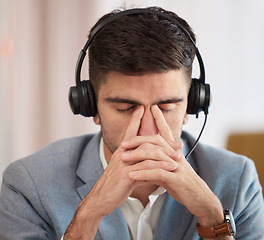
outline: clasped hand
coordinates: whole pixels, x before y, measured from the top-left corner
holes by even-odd
[[[212,192],[207,185],[196,173],[187,161],[180,150],[182,147],[182,142],[175,140],[171,131],[160,109],[156,106],[152,106],[151,111],[156,123],[159,133],[155,135],[143,136],[138,136],[141,119],[144,113],[144,108],[140,107],[134,111],[122,142],[113,155],[108,166],[94,187],[91,193],[97,200],[97,206],[103,216],[107,215],[122,204],[131,194],[135,188],[144,184],[153,184],[164,187],[167,191],[174,199],[187,207],[190,212],[202,220],[203,218],[207,220],[207,215],[211,215],[215,209],[222,211],[221,204],[217,198]]]

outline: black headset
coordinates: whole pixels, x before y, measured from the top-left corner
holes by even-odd
[[[199,51],[196,45],[189,32],[174,18],[164,12],[160,12],[156,10],[150,9],[140,8],[138,9],[132,9],[119,12],[109,17],[101,22],[91,33],[89,38],[84,47],[81,51],[78,58],[75,71],[75,76],[76,86],[71,87],[69,91],[69,102],[71,109],[74,114],[80,114],[86,117],[95,116],[97,112],[96,100],[94,91],[91,84],[89,80],[85,80],[81,81],[80,78],[82,66],[87,50],[91,43],[94,37],[105,25],[122,16],[143,14],[145,13],[149,14],[153,14],[164,18],[176,24],[181,30],[190,40],[195,48],[196,56],[198,60],[200,71],[200,75],[199,79],[193,78],[192,79],[191,87],[189,92],[188,99],[187,114],[196,114],[196,117],[198,117],[199,112],[203,111],[205,115],[207,115],[210,102],[210,85],[205,83],[205,71],[203,61]]]

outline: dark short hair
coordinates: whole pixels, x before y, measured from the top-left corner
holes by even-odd
[[[118,18],[105,25],[95,36],[89,48],[89,77],[96,93],[98,93],[100,86],[106,79],[108,71],[115,71],[127,75],[143,75],[149,73],[161,73],[171,70],[184,69],[190,85],[191,81],[192,64],[195,54],[195,49],[188,36],[182,32],[179,27],[167,19],[153,13],[141,13],[136,15],[126,15]],[[195,36],[191,28],[185,20],[179,17],[174,13],[158,7],[151,7],[147,9],[150,9],[161,12],[165,12],[174,18],[187,30],[195,43],[196,40]],[[91,33],[95,27],[108,17],[116,14],[120,10],[115,10],[99,19],[91,30]]]

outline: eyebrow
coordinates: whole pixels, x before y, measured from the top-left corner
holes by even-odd
[[[104,99],[106,102],[115,103],[124,103],[134,105],[140,105],[143,104],[138,101],[124,98],[116,97],[109,97]],[[177,103],[183,101],[183,97],[176,98],[178,97],[172,97],[174,98],[170,98],[163,100],[162,99],[155,102],[153,105],[168,104],[173,103]]]

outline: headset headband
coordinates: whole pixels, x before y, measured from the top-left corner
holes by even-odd
[[[205,84],[205,70],[202,58],[200,53],[196,45],[189,32],[174,18],[168,14],[167,13],[158,11],[153,9],[137,8],[135,9],[131,9],[120,12],[117,13],[109,17],[104,20],[99,24],[95,28],[90,34],[90,36],[83,48],[80,52],[77,62],[75,72],[75,78],[76,84],[78,87],[81,83],[81,70],[84,59],[86,55],[87,50],[96,34],[106,25],[116,19],[123,16],[142,14],[146,13],[149,14],[153,14],[164,18],[171,21],[171,22],[176,24],[181,30],[190,40],[195,48],[195,53],[199,63],[200,72],[199,81],[200,83]]]

